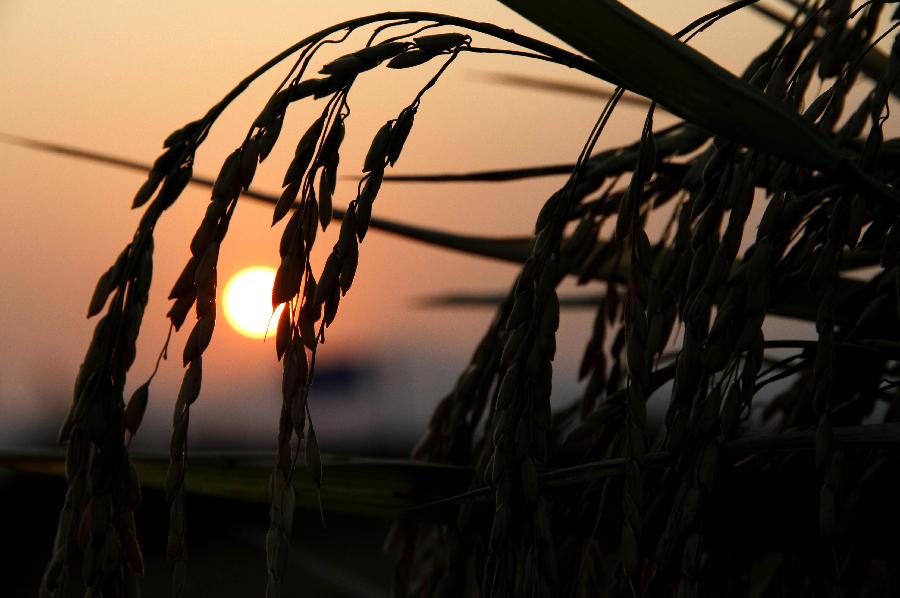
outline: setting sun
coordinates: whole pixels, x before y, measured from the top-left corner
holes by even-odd
[[[239,333],[245,336],[258,339],[266,336],[267,328],[274,329],[284,305],[278,306],[273,314],[271,304],[272,289],[275,277],[275,269],[263,266],[256,266],[241,270],[230,279],[225,287],[223,295],[224,313],[229,324]]]

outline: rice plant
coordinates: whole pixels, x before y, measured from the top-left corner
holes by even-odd
[[[425,12],[382,13],[353,19],[308,36],[249,75],[204,115],[171,134],[132,202],[144,214],[132,240],[98,281],[87,315],[100,317],[75,384],[74,403],[61,431],[68,490],[40,595],[62,596],[75,563],[88,596],[137,596],[143,568],[133,516],[141,497],[139,474],[164,487],[171,511],[167,555],[173,567],[173,595],[182,596],[186,577],[185,505],[190,409],[201,391],[203,357],[216,327],[217,258],[238,201],[269,201],[282,234],[272,306],[285,305],[276,327],[275,355],[283,364],[282,405],[269,483],[268,596],[281,596],[295,508],[338,496],[322,466],[310,404],[319,347],[364,264],[367,229],[384,228],[443,247],[522,263],[514,285],[494,301],[497,312],[456,384],[439,403],[411,458],[446,483],[438,500],[401,506],[385,548],[397,557],[396,596],[528,596],[887,595],[896,584],[894,453],[900,440],[898,385],[900,334],[900,203],[897,140],[884,137],[900,74],[899,11],[883,2],[783,0],[775,11],[748,0],[732,3],[669,35],[613,0],[603,2],[503,0],[505,4],[575,49],[578,54],[496,25]],[[576,160],[570,165],[462,175],[406,175],[405,180],[507,180],[567,172],[568,178],[535,215],[534,233],[520,242],[456,236],[377,218],[379,188],[400,177],[390,174],[442,74],[481,53],[503,53],[559,65],[616,86]],[[170,329],[191,328],[181,355],[185,370],[173,417],[169,464],[165,475],[129,458],[128,446],[152,397],[152,375],[127,401],[123,394],[151,285],[155,225],[191,181],[211,187],[210,203],[186,251],[186,266],[170,290]],[[425,71],[419,92],[377,131],[362,165],[340,160],[356,81],[384,75],[383,68]],[[571,302],[556,289],[567,276],[596,289],[595,324],[580,367],[581,395],[566,408],[553,411],[550,402],[560,312]],[[211,182],[194,178],[193,158],[224,109],[260,76],[286,62],[288,71]],[[757,10],[781,24],[781,33],[737,77],[690,48],[691,36],[744,10]],[[646,99],[646,119],[633,145],[597,153],[593,150],[626,90]],[[297,145],[279,196],[249,190],[255,174],[278,142]],[[771,338],[765,322],[772,315],[814,323],[815,340]],[[318,102],[322,114],[302,132],[284,129],[285,114],[300,102]],[[333,207],[336,181],[342,172],[361,174],[358,192],[344,210]],[[341,229],[321,273],[310,265],[319,229]],[[647,403],[665,403],[663,426],[648,424]],[[654,128],[654,114],[662,108],[680,119],[674,126]],[[647,234],[650,218],[665,222],[659,233]],[[352,467],[341,476],[354,495]]]

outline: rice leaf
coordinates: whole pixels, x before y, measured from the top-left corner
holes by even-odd
[[[891,191],[867,178],[825,136],[783,104],[768,97],[701,54],[614,0],[590,3],[573,0],[546,3],[535,0],[500,0],[506,6],[585,54],[618,79],[625,88],[659,102],[669,111],[695,125],[737,142],[788,160],[796,164],[831,173],[877,194],[894,205],[900,202]]]
[[[566,95],[583,97],[595,100],[599,99],[608,100],[614,91],[600,88],[596,84],[588,85],[541,77],[537,77],[512,73],[479,73],[476,78],[507,86]],[[645,109],[650,107],[650,101],[643,97],[632,94],[626,94],[620,98],[619,103],[634,106]]]

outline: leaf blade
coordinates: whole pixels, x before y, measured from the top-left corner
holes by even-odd
[[[641,95],[656,100],[670,111],[691,123],[744,144],[813,168],[834,171],[839,169],[844,158],[833,144],[804,120],[688,46],[674,39],[667,33],[615,1],[587,2],[580,0],[562,0],[551,4],[533,0],[501,0],[502,3],[591,58],[621,81],[625,87]]]

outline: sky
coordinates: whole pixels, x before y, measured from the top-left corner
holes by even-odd
[[[415,3],[348,1],[138,3],[102,0],[86,3],[5,1],[0,6],[0,132],[86,148],[149,163],[159,154],[162,140],[172,131],[201,115],[249,72],[292,43],[335,22],[373,12],[414,8],[490,21],[554,43],[554,39],[498,3],[468,1]],[[141,174],[0,144],[0,332],[0,448],[45,441],[71,401],[71,386],[95,324],[84,317],[94,283],[132,236],[141,212],[128,209]],[[506,290],[516,274],[513,266],[444,252],[372,231],[362,245],[358,275],[318,356],[324,371],[347,363],[364,372],[350,387],[326,383],[313,390],[313,410],[323,451],[348,440],[365,442],[422,429],[433,406],[451,387],[492,317],[492,310],[426,309],[417,304],[422,297],[449,292]],[[490,73],[512,73],[604,87],[587,77],[558,66],[493,56],[469,55],[458,61],[425,97],[396,172],[460,171],[574,161],[603,104],[600,100],[512,88],[488,80]],[[272,343],[241,337],[220,320],[204,363],[204,387],[192,420],[191,439],[217,446],[253,446],[274,438],[280,377]],[[385,185],[375,205],[375,215],[470,234],[521,235],[531,230],[539,206],[564,180],[553,178],[498,185]],[[154,282],[128,390],[147,379],[166,336],[167,292],[188,257],[188,243],[208,200],[207,190],[190,187],[157,228]],[[405,106],[430,75],[418,68],[403,72],[374,71],[354,86],[341,164],[343,174],[356,175],[374,131]],[[276,264],[280,226],[272,227],[269,207],[241,200],[218,263],[221,289],[232,273],[249,266]],[[240,143],[250,123],[286,71],[278,68],[232,104],[198,153],[194,173],[214,176],[226,154]],[[775,30],[758,15],[744,11],[696,38],[692,45],[736,72],[771,38]],[[161,450],[182,371],[178,358],[165,362],[151,389],[151,404],[137,446],[146,450]],[[589,312],[565,312],[560,329],[556,401],[575,397],[575,370],[593,318]],[[277,193],[295,141],[321,108],[310,104],[289,114],[279,147],[257,173],[254,189]],[[666,30],[673,31],[722,3],[706,1],[662,2],[625,2]],[[623,105],[601,138],[598,150],[631,142],[639,136],[643,113]],[[354,197],[355,180],[340,182],[335,203],[341,207]],[[320,266],[333,242],[336,227],[318,240]],[[329,56],[355,50],[366,42],[359,34]],[[173,339],[172,353],[179,356],[188,330]]]

